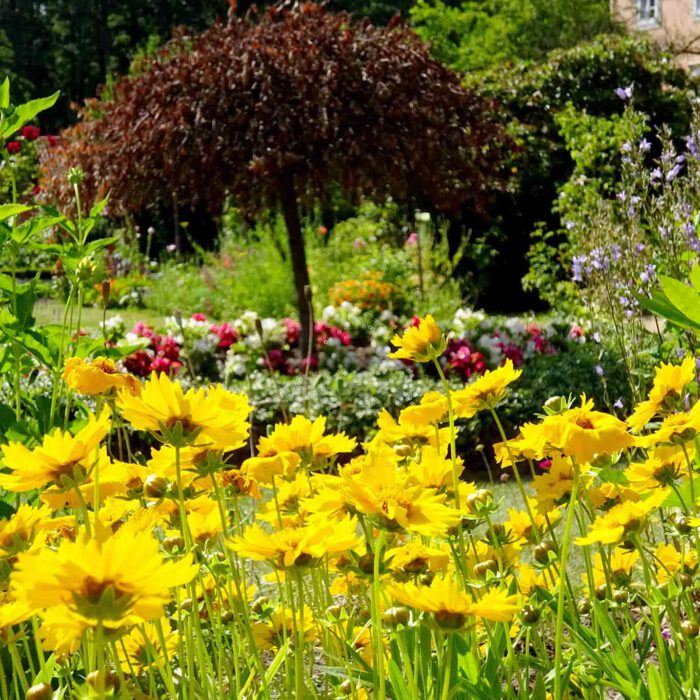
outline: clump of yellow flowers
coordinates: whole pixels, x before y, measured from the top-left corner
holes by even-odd
[[[392,339],[395,358],[433,365],[443,384],[394,416],[382,410],[375,433],[366,444],[327,430],[326,418],[298,415],[253,438],[248,398],[219,385],[186,389],[163,373],[142,383],[105,358],[67,360],[62,376],[68,389],[85,400],[69,424],[3,445],[0,478],[8,515],[0,521],[0,698],[98,697],[149,698],[447,698],[686,698],[700,687],[698,540],[700,484],[696,475],[700,423],[694,358],[658,367],[651,390],[625,421],[586,398],[550,401],[538,418],[507,436],[497,411],[522,373],[509,362],[458,388],[446,382],[440,360],[448,341],[433,317],[426,316]],[[518,487],[475,483],[459,449],[459,425],[478,416],[501,434],[490,454]]]

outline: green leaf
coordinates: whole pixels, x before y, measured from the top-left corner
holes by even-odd
[[[40,113],[52,107],[58,99],[60,92],[57,92],[47,97],[33,100],[17,106],[11,114],[7,117],[2,126],[2,132],[1,136],[6,139],[22,127],[33,119]]]
[[[0,86],[0,110],[8,110],[10,103],[10,82],[9,77],[6,77]]]
[[[95,204],[91,209],[89,215],[90,218],[95,218],[99,216],[102,212],[106,206],[108,202],[108,196]]]
[[[692,507],[691,485],[690,481],[686,481],[668,495],[663,504],[663,507],[673,507],[682,508],[683,506]],[[700,495],[700,476],[694,478],[692,483],[693,491],[696,495]]]
[[[689,277],[690,282],[693,288],[699,292],[700,292],[700,265],[695,264],[691,269]]]
[[[662,289],[671,304],[686,317],[696,324],[700,324],[700,293],[682,282],[666,276],[660,276],[659,278]]]
[[[411,696],[400,670],[394,659],[390,659],[388,665],[388,673],[394,695],[398,700],[411,700]]]
[[[677,309],[661,291],[656,291],[650,298],[632,293],[634,297],[643,308],[667,320],[668,321],[684,328],[690,328],[700,332],[700,324],[695,324],[686,316]]]
[[[665,700],[667,696],[664,690],[662,680],[658,668],[653,664],[647,664],[647,678],[649,693],[651,700]]]
[[[0,221],[3,221],[7,219],[18,215],[31,210],[34,207],[18,204],[9,203],[5,204],[0,204]]]

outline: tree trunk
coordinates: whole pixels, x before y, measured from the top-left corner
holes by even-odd
[[[300,345],[302,354],[305,358],[309,349],[309,344],[313,339],[313,318],[311,308],[310,283],[300,219],[293,177],[291,174],[285,174],[281,183],[280,195],[283,213],[288,236],[297,302],[301,327],[301,334]],[[307,287],[309,291],[307,298]]]

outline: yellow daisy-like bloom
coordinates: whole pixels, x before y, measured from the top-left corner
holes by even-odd
[[[440,572],[445,572],[448,568],[450,561],[450,552],[442,549],[427,546],[417,539],[412,539],[406,543],[388,550],[385,554],[385,559],[391,571],[400,575],[414,575],[429,572],[435,573]]]
[[[31,450],[19,442],[12,442],[2,447],[3,465],[13,471],[9,474],[0,474],[0,487],[18,493],[30,491],[44,487],[49,482],[61,487],[65,486],[64,477],[76,483],[82,483],[87,478],[87,474],[92,468],[97,456],[96,449],[109,430],[110,420],[108,413],[104,412],[100,417],[90,416],[87,425],[75,434],[57,429],[43,438],[41,445]]]
[[[445,458],[443,454],[434,447],[430,446],[424,446],[421,451],[420,461],[409,465],[406,484],[412,486],[416,485],[425,488],[432,488],[439,491],[446,489],[452,491],[454,486],[451,460]],[[463,470],[463,461],[457,457],[457,463],[459,475]]]
[[[296,528],[285,528],[275,532],[269,533],[256,524],[249,526],[242,535],[235,537],[225,544],[240,555],[254,560],[267,561],[280,570],[298,566],[311,566],[317,564],[321,558],[328,554],[350,551],[360,546],[362,541],[357,532],[357,521],[348,517],[338,521],[314,521],[308,525]]]
[[[163,560],[157,540],[149,533],[127,523],[115,533],[96,522],[94,537],[84,535],[75,542],[63,540],[56,551],[49,549],[33,550],[19,555],[10,583],[15,600],[27,603],[33,611],[44,619],[42,627],[50,627],[48,613],[56,613],[57,626],[67,627],[66,634],[73,632],[78,638],[84,628],[97,626],[101,622],[105,630],[118,630],[159,618],[163,613],[163,606],[171,600],[171,589],[191,581],[198,570],[189,556],[176,562]]]
[[[631,581],[633,568],[639,560],[639,552],[636,550],[630,550],[620,547],[616,547],[612,552],[609,564],[609,569],[611,581],[613,588],[627,587]],[[593,588],[598,589],[599,587],[607,585],[606,569],[604,566],[600,553],[596,553],[593,558]],[[588,577],[583,573],[582,578],[585,586],[588,582]]]
[[[523,370],[516,370],[511,360],[507,359],[504,365],[494,370],[488,370],[477,379],[460,390],[453,392],[453,400],[457,417],[464,418],[470,418],[480,411],[493,409],[505,398],[507,387],[521,376]]]
[[[274,527],[278,522],[278,517],[290,519],[295,522],[295,526],[302,525],[305,518],[309,512],[305,505],[312,492],[312,486],[306,473],[301,472],[291,481],[280,481],[276,493],[276,497],[260,505],[257,515],[258,519],[266,522]]]
[[[657,547],[654,554],[657,580],[659,584],[663,584],[678,573],[693,575],[697,570],[698,562],[697,553],[695,549],[680,552],[671,544],[665,544]]]
[[[372,631],[370,627],[366,627],[354,626],[348,643],[368,667],[373,668]],[[382,643],[384,648],[383,651],[386,661],[388,649],[388,640],[383,636]]]
[[[561,413],[547,416],[538,424],[525,424],[521,430],[522,436],[539,457],[544,457],[551,453],[560,452],[569,457],[573,457],[579,464],[592,461],[596,455],[608,455],[632,446],[635,442],[634,438],[627,432],[626,425],[614,416],[593,409],[593,401],[586,399],[585,394],[581,399],[581,405],[567,410]]]
[[[506,591],[493,590],[486,593],[478,600],[474,600],[463,591],[452,579],[436,576],[429,586],[420,586],[410,583],[388,586],[388,593],[396,601],[402,604],[431,614],[435,624],[444,631],[458,631],[464,628],[471,616],[500,622],[510,622],[520,608],[518,595],[509,595]]]
[[[446,338],[437,325],[431,314],[423,318],[419,318],[416,325],[411,326],[405,330],[403,336],[395,335],[390,341],[398,350],[388,354],[389,358],[411,360],[418,362],[429,362],[441,355],[446,347]]]
[[[392,464],[380,462],[368,462],[359,474],[345,477],[345,488],[347,500],[354,509],[372,518],[377,526],[390,530],[400,530],[430,536],[444,535],[452,528],[457,526],[461,518],[459,513],[445,504],[445,497],[432,489],[407,486],[406,473]]]
[[[425,393],[422,397],[419,404],[407,407],[402,410],[400,416],[402,421],[418,426],[432,425],[442,420],[448,414],[448,403],[445,395],[435,391]]]
[[[35,543],[35,538],[38,533],[44,530],[50,529],[51,511],[45,506],[35,507],[28,504],[22,504],[10,518],[0,520],[0,559],[14,556],[32,547]]]
[[[597,543],[606,544],[619,544],[631,535],[639,532],[644,528],[648,515],[662,504],[668,495],[668,490],[658,490],[644,501],[620,503],[602,515],[598,515],[591,525],[587,536],[575,539],[576,545],[588,545]]]
[[[621,484],[606,482],[600,484],[594,488],[590,488],[587,493],[587,498],[596,509],[603,510],[608,510],[615,506],[625,502],[637,502],[641,500],[640,494],[635,490]]]
[[[295,452],[282,452],[269,456],[260,456],[249,458],[243,462],[241,469],[244,474],[260,484],[265,485],[272,485],[275,477],[291,477],[299,467],[301,463],[301,457]]]
[[[160,434],[165,440],[177,442],[181,446],[196,439],[198,444],[213,449],[232,450],[243,446],[248,436],[249,425],[247,418],[251,410],[247,397],[229,392],[219,385],[207,389],[190,389],[185,393],[180,383],[170,379],[166,373],[157,374],[153,373],[150,379],[146,382],[140,395],[135,397],[122,389],[117,400],[123,416],[136,429]]]
[[[377,420],[379,430],[373,439],[371,444],[382,443],[389,445],[404,445],[412,449],[416,449],[428,444],[434,446],[438,443],[435,427],[430,424],[413,423],[409,415],[409,419],[405,418],[405,413],[410,407],[400,412],[398,421],[394,419],[386,409],[382,409]],[[449,428],[443,428],[438,431],[440,444],[450,444]]]
[[[548,470],[534,478],[531,484],[537,495],[537,503],[538,511],[543,514],[551,511],[557,506],[568,502],[573,487],[574,473],[574,467],[570,459],[557,454],[552,460],[551,465]],[[586,465],[579,465],[582,475],[580,483],[581,491],[587,489],[593,479],[588,476],[584,476],[586,469]]]
[[[293,611],[279,604],[271,613],[265,622],[257,622],[253,624],[252,634],[256,647],[262,650],[270,650],[277,649],[284,643],[284,639],[294,639],[294,630],[302,628],[300,611],[297,609]],[[313,612],[309,606],[303,605],[303,643],[311,642],[318,637],[318,627],[313,617]]]
[[[700,429],[700,400],[687,412],[680,412],[667,415],[663,420],[658,430],[647,435],[641,436],[637,440],[639,445],[648,448],[656,445],[677,444],[693,442]]]
[[[687,478],[688,474],[686,459],[682,451],[677,448],[659,447],[651,454],[645,462],[632,462],[624,472],[631,488],[639,493],[644,494],[659,488],[664,488],[674,485],[678,482]]]
[[[291,452],[297,454],[307,463],[311,466],[318,460],[332,457],[339,454],[352,452],[357,446],[357,441],[343,433],[329,435],[325,435],[326,423],[326,417],[320,417],[313,421],[301,415],[296,415],[289,424],[277,424],[269,436],[261,437],[257,447],[260,457],[268,457]]]
[[[537,570],[530,564],[526,562],[519,567],[517,579],[519,590],[525,596],[530,596],[539,588],[550,591],[554,590],[559,585],[559,578],[553,568],[549,568],[546,572]]]
[[[503,525],[510,534],[512,540],[522,545],[529,543],[532,544],[537,541],[532,530],[532,522],[528,512],[514,509],[508,509],[509,520],[505,521]],[[548,511],[542,513],[538,508],[538,503],[536,499],[528,498],[537,529],[540,533],[547,532],[549,525],[553,526],[561,517],[561,513],[558,507],[554,507]]]
[[[122,672],[139,674],[155,665],[166,665],[172,657],[177,654],[179,637],[177,631],[170,631],[170,624],[166,617],[160,621],[162,626],[165,642],[165,649],[163,649],[158,631],[154,623],[149,623],[142,628],[137,626],[128,634],[122,637],[117,645],[117,653]]]
[[[112,395],[123,389],[132,394],[138,394],[141,389],[141,385],[137,378],[129,374],[120,372],[116,364],[110,359],[103,357],[97,357],[88,363],[81,358],[74,357],[66,361],[62,377],[71,390],[84,395]]]
[[[656,416],[675,407],[681,400],[685,389],[695,377],[695,359],[690,356],[683,360],[682,365],[674,365],[662,363],[656,368],[653,384],[647,399],[636,406],[634,412],[627,418],[627,423],[632,430],[640,431]]]
[[[53,511],[69,508],[75,509],[80,507],[83,501],[90,505],[94,505],[95,489],[94,477],[97,470],[99,474],[99,491],[98,495],[100,504],[109,497],[125,495],[127,491],[129,467],[126,463],[111,461],[104,446],[98,449],[98,455],[90,472],[77,486],[81,496],[77,495],[75,488],[60,487],[53,485],[42,492],[39,498],[45,503],[49,505]]]
[[[195,543],[203,546],[208,542],[215,542],[222,532],[222,524],[220,514],[217,507],[213,507],[208,513],[193,511],[187,514],[188,527],[191,535]]]

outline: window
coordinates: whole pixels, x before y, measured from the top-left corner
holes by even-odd
[[[638,5],[638,16],[639,24],[657,24],[659,20],[659,8],[660,0],[639,0]],[[696,6],[700,5],[697,0],[696,1]]]
[[[694,5],[694,15],[696,18],[700,18],[700,0],[694,0],[693,7]]]

